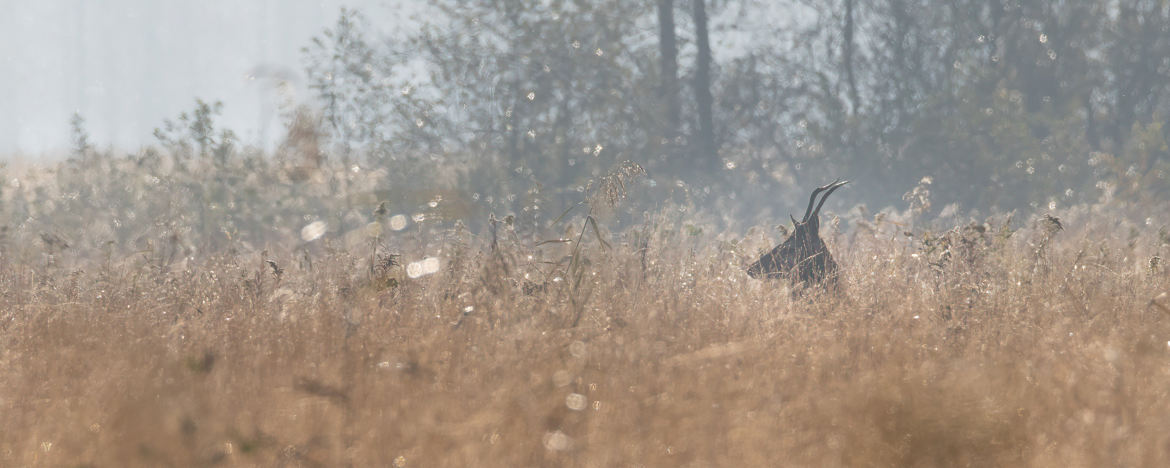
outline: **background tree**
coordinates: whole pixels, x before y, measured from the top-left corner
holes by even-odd
[[[712,59],[709,38],[708,21],[705,0],[693,0],[693,18],[695,26],[695,38],[697,51],[694,81],[694,88],[698,119],[698,133],[696,137],[696,146],[700,160],[709,161],[706,165],[709,170],[716,171],[718,167],[718,148],[715,136],[713,110],[713,98],[711,92],[711,67]]]
[[[681,115],[681,106],[679,100],[677,45],[674,16],[674,0],[658,0],[659,47],[661,70],[661,93],[662,97],[665,128],[662,138],[673,141],[677,136]]]

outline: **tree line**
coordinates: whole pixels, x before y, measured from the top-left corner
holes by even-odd
[[[653,174],[767,194],[797,192],[839,175],[865,179],[853,189],[878,205],[892,203],[925,176],[934,179],[938,201],[989,210],[1074,203],[1104,196],[1165,194],[1169,156],[1163,124],[1170,105],[1170,5],[1163,1],[856,0],[794,0],[778,4],[761,0],[553,1],[493,0],[479,2],[433,1],[435,17],[406,40],[383,40],[369,33],[376,21],[350,9],[306,50],[306,66],[323,106],[323,119],[338,153],[382,161],[417,158],[506,167],[508,175],[551,186],[569,186],[627,158],[646,166]],[[722,48],[710,39],[737,36],[751,39]]]

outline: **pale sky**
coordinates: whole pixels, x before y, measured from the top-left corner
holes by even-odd
[[[274,139],[280,128],[275,113],[276,94],[265,74],[285,74],[300,79],[302,72],[300,49],[336,20],[341,6],[359,7],[372,22],[386,18],[410,19],[418,0],[101,0],[39,0],[6,2],[0,13],[0,59],[5,73],[0,74],[0,160],[15,156],[31,160],[65,151],[69,145],[68,124],[73,112],[80,111],[97,146],[132,151],[153,141],[152,132],[166,118],[174,118],[181,111],[192,109],[195,98],[224,102],[223,125],[236,130],[244,144],[256,144],[263,138]]]

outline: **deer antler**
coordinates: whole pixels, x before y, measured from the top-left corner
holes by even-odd
[[[848,181],[838,181],[820,188],[822,190],[828,189],[827,191],[821,199],[812,215],[813,217],[818,216],[822,206],[827,199],[830,194],[834,191],[839,188],[847,184]]]
[[[810,216],[813,211],[814,204],[818,195],[825,190],[831,187],[831,186],[839,181],[839,179],[830,184],[816,188],[810,196],[809,203],[803,216],[800,222],[803,223],[808,221]],[[797,224],[794,219],[793,218],[794,224]]]

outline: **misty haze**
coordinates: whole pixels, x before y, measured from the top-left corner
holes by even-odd
[[[1170,180],[1170,2],[981,0],[483,0],[275,0],[183,2],[51,0],[8,4],[0,23],[0,313],[0,466],[1170,466]]]

